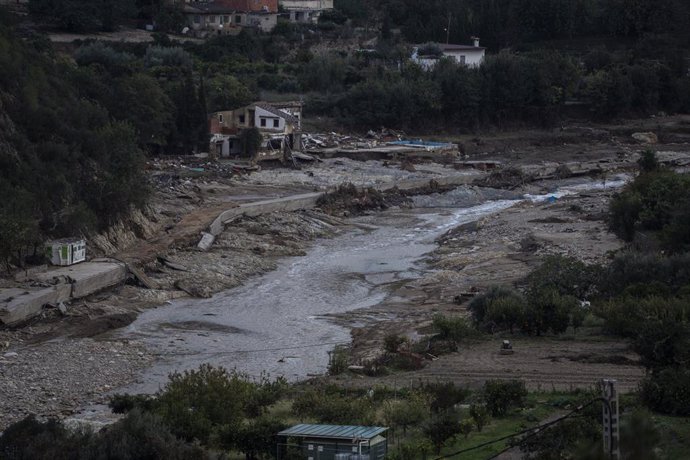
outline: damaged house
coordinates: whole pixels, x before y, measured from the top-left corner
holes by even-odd
[[[198,1],[186,1],[183,8],[188,26],[194,35],[202,37],[212,35],[235,34],[244,27],[254,27],[268,33],[277,25],[278,9],[278,0],[200,0]]]
[[[230,110],[216,112],[210,115],[209,126],[211,137],[209,153],[219,158],[242,157],[246,158],[255,156],[247,146],[246,138],[249,131],[255,128],[261,136],[259,150],[256,154],[257,158],[251,158],[257,160],[262,156],[278,156],[289,157],[293,151],[301,151],[301,126],[302,106],[301,102],[272,103],[264,102],[256,102],[246,106]]]

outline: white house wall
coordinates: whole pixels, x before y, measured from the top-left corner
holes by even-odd
[[[325,10],[334,8],[333,0],[279,0],[280,5],[289,10],[293,9],[298,10]]]
[[[471,67],[478,67],[482,62],[485,54],[484,50],[477,51],[473,50],[465,50],[461,51],[445,51],[444,56],[450,57],[459,63],[463,63],[462,57],[464,56],[464,64]]]
[[[281,132],[285,130],[285,119],[277,116],[276,115],[257,106],[255,113],[255,127],[261,130],[281,131]],[[261,125],[261,119],[266,119],[266,125],[264,126]],[[274,126],[273,120],[278,120],[278,127]]]

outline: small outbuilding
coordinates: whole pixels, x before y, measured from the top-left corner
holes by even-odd
[[[387,441],[383,434],[389,429],[384,427],[327,425],[299,424],[278,433],[277,460],[287,458],[289,452],[293,455],[297,455],[305,460],[383,460],[387,453]]]
[[[53,265],[62,266],[69,266],[86,260],[86,243],[84,239],[76,238],[71,239],[67,239],[51,241],[46,244],[46,249],[47,255]]]

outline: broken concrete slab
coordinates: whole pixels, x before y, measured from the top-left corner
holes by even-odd
[[[206,232],[202,232],[202,237],[197,246],[201,250],[205,251],[209,250],[215,240],[215,236],[213,234]]]
[[[0,290],[0,322],[7,324],[14,324],[28,319],[40,313],[44,305],[50,303],[57,303],[58,290],[54,287],[36,289],[12,288]]]
[[[71,283],[71,292],[70,294],[72,298],[80,298],[101,290],[115,285],[125,280],[127,273],[126,265],[124,263],[112,261],[102,262],[84,262],[80,264],[71,266],[58,268],[47,272],[36,275],[35,279],[46,282],[50,282],[55,279],[68,278]]]

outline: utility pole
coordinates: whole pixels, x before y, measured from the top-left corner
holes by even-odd
[[[602,414],[603,426],[603,444],[604,452],[609,455],[611,459],[620,460],[619,410],[619,402],[615,379],[602,379],[602,397],[604,401]]]
[[[446,44],[449,44],[449,40],[450,30],[451,20],[452,14],[449,10],[448,17],[448,24],[446,29],[447,35],[446,40]]]

